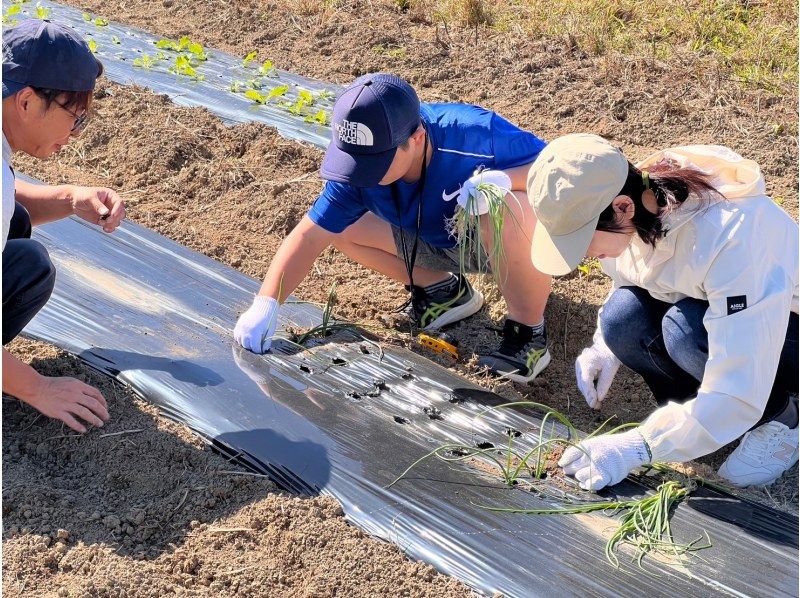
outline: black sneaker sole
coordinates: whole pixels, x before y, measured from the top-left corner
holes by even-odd
[[[515,370],[507,372],[499,371],[495,368],[492,373],[499,378],[508,379],[521,384],[527,384],[534,380],[549,364],[551,360],[551,357],[549,351],[545,351],[541,356],[534,366],[530,374],[526,375],[520,374],[519,370]]]
[[[466,318],[476,313],[482,308],[484,301],[484,297],[480,291],[473,289],[472,296],[467,302],[449,309],[421,330],[432,331],[451,324]]]

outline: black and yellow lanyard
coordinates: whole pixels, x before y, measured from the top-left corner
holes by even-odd
[[[427,166],[428,132],[426,130],[421,173],[415,192],[412,196],[412,200],[409,204],[413,204],[414,196],[418,196],[418,205],[414,241],[409,253],[406,241],[400,204],[399,190],[396,182],[393,182],[390,187],[394,203],[396,208],[398,221],[400,228],[400,236],[402,256],[409,278],[409,288],[412,289],[412,295],[415,287],[413,279],[413,271],[416,259],[418,249],[419,235],[421,224],[424,190],[427,171]]]

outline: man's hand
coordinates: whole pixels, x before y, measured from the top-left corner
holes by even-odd
[[[116,192],[109,188],[70,186],[68,192],[74,214],[91,223],[101,226],[105,232],[111,233],[118,227],[125,216],[125,207],[123,201]]]
[[[557,464],[563,468],[565,474],[574,476],[584,490],[599,490],[606,486],[615,484],[623,480],[629,472],[636,468],[651,462],[650,450],[644,438],[637,428],[623,433],[602,435],[582,441],[577,447],[571,446],[565,452]]]
[[[257,294],[250,308],[239,317],[234,329],[234,339],[246,349],[258,354],[265,353],[271,345],[271,339],[275,332],[277,324],[277,314],[279,305],[276,299]]]
[[[491,184],[496,186],[502,191],[504,195],[511,191],[512,185],[511,179],[505,172],[497,170],[485,170],[474,175],[464,182],[457,198],[457,202],[463,209],[468,210],[473,215],[481,215],[486,214],[489,210],[489,204],[484,193],[477,187],[482,184]]]
[[[22,400],[27,403],[48,417],[60,420],[76,432],[83,433],[88,430],[80,420],[101,428],[109,418],[106,400],[97,389],[76,379],[68,377],[41,377],[37,390],[33,395]]]
[[[591,347],[584,349],[577,359],[575,365],[577,384],[581,392],[584,396],[590,408],[599,409],[602,402],[608,392],[620,365],[619,361],[604,343],[595,342]]]

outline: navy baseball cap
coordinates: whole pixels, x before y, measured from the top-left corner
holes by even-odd
[[[420,123],[420,102],[414,89],[401,78],[390,74],[378,73],[365,75],[357,79],[339,96],[333,108],[332,127],[332,139],[326,151],[320,172],[323,179],[346,183],[356,187],[375,187],[387,172],[395,155],[398,146],[405,142],[417,128]]]
[[[90,91],[94,89],[97,77],[102,73],[102,65],[94,56],[87,44],[77,33],[60,25],[37,19],[26,19],[14,27],[3,32],[2,39],[3,62],[2,67],[2,97],[6,98],[29,86],[54,90],[80,92]]]

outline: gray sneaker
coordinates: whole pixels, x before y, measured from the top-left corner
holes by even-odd
[[[546,330],[539,334],[534,334],[532,328],[507,318],[503,330],[503,339],[498,349],[489,355],[480,357],[479,365],[487,367],[491,374],[509,379],[521,383],[527,383],[531,381],[549,364],[551,359],[547,346]]]
[[[433,291],[428,291],[424,288],[416,286],[412,287],[405,286],[412,295],[405,306],[401,307],[399,311],[423,330],[428,331],[435,330],[466,318],[480,310],[483,305],[483,297],[481,293],[473,288],[466,279],[460,276],[453,276],[449,283],[434,287]]]

